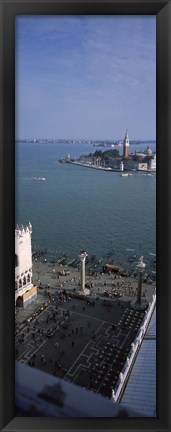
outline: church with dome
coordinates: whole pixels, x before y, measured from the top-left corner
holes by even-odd
[[[133,153],[129,154],[129,148],[130,142],[129,144],[128,130],[126,130],[125,137],[123,143],[123,148],[122,163],[125,171],[126,170],[147,171],[156,171],[156,153],[153,153],[150,147],[148,145],[147,147],[144,151],[140,152],[135,151],[134,155]]]

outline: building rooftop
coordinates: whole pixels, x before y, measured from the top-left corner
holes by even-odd
[[[16,386],[15,391],[16,399],[16,415],[22,417],[23,415],[34,416],[63,417],[127,417],[140,416],[135,411],[122,407],[111,400],[103,397],[80,387],[74,384],[69,383],[64,380],[30,367],[21,363],[16,362]]]
[[[132,409],[132,406],[138,412],[142,413],[142,416],[151,417],[155,417],[156,413],[156,308],[155,308],[147,330],[147,331],[136,359],[130,376],[125,389],[120,403],[128,408]]]

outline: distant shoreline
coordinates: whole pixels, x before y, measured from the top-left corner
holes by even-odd
[[[117,142],[123,140],[112,141],[114,140],[85,140],[63,139],[45,139],[41,138],[43,139],[16,139],[15,142],[18,143],[30,143],[37,144],[35,143],[45,144],[45,143],[49,144],[53,143],[60,144],[64,143],[79,144],[103,144],[107,146],[114,145],[118,146]],[[130,140],[130,145],[137,145],[149,143],[156,143],[156,140],[152,140],[148,139],[150,140]]]

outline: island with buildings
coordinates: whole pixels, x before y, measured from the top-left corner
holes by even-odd
[[[128,132],[126,129],[125,137],[123,143],[123,153],[121,156],[117,147],[120,146],[120,143],[116,145],[114,144],[110,146],[111,148],[110,150],[106,150],[102,152],[102,150],[96,150],[93,154],[91,153],[87,155],[82,155],[77,159],[74,160],[69,154],[66,158],[60,159],[60,163],[71,163],[80,166],[102,170],[109,171],[117,171],[122,173],[124,171],[138,171],[150,173],[156,171],[156,153],[153,153],[148,145],[144,152],[137,152],[136,150],[134,154],[130,154],[129,151],[130,142],[129,141]]]

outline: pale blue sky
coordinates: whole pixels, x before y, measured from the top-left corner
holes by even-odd
[[[155,139],[156,135],[156,16],[151,16],[21,16],[16,18],[16,138],[65,138],[98,139],[124,139],[125,130],[128,128],[130,139]]]

